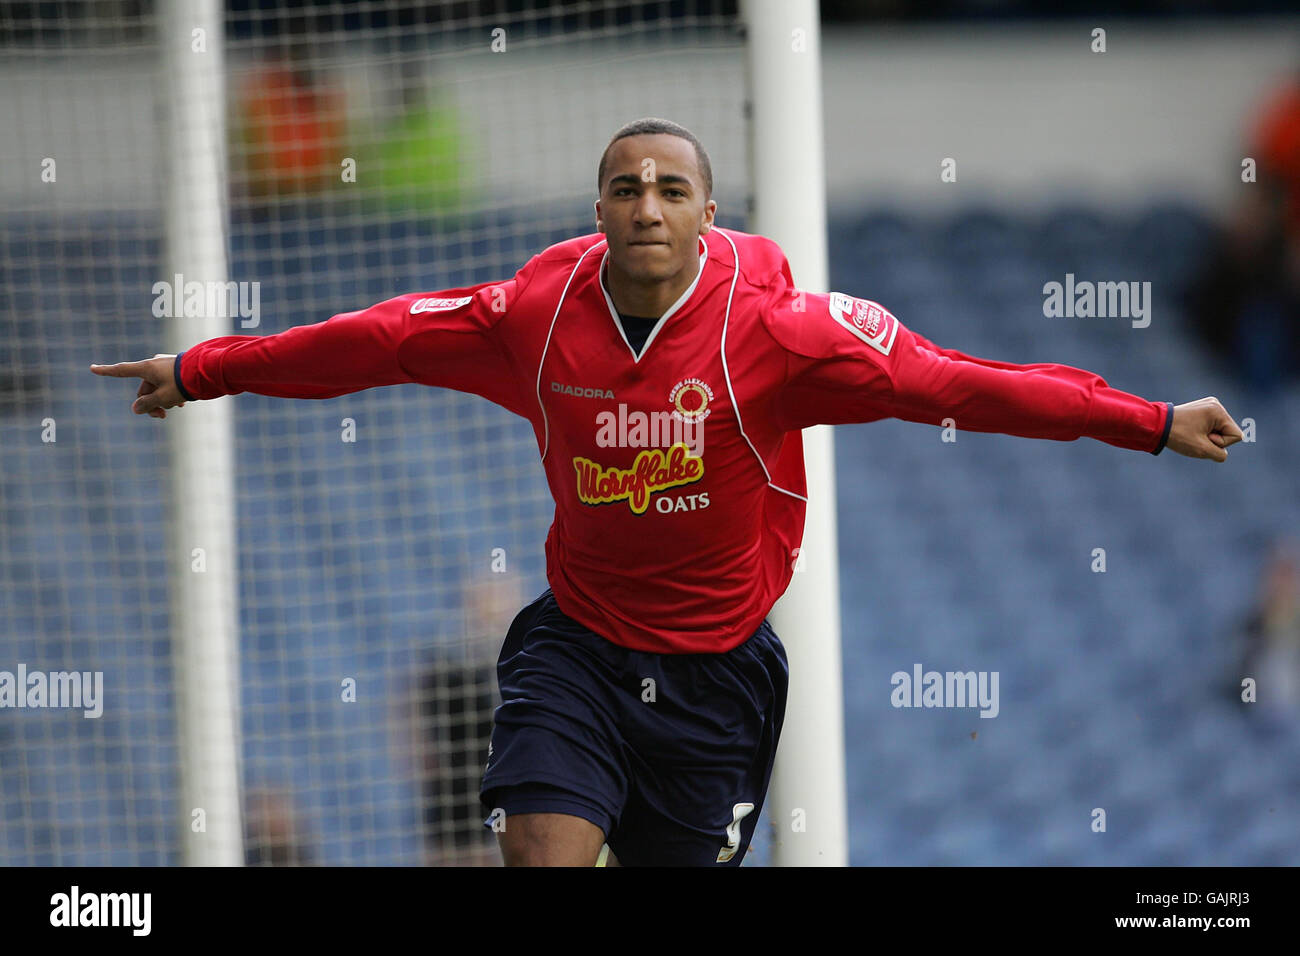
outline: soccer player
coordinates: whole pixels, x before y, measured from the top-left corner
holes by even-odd
[[[765,617],[790,580],[807,504],[800,429],[817,424],[868,422],[890,417],[935,425],[950,417],[959,429],[1065,441],[1087,436],[1124,449],[1223,460],[1242,432],[1215,397],[1176,406],[1119,391],[1088,371],[1055,364],[1017,365],[976,358],[934,345],[872,300],[798,290],[780,247],[764,237],[713,227],[712,167],[694,134],[667,120],[645,119],[618,129],[599,162],[595,233],[561,242],[533,257],[509,280],[403,296],[274,335],[215,337],[176,355],[91,368],[98,374],[142,378],[133,412],[164,418],[167,408],[242,392],[317,400],[401,382],[448,387],[481,395],[531,422],[556,511],[546,543],[548,589],[515,617],[497,661],[500,693],[481,789],[484,813],[505,821],[498,839],[507,865],[592,865],[605,842],[620,864],[738,865],[744,857],[767,791],[787,694],[787,655]]]

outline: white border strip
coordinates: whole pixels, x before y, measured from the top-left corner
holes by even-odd
[[[542,413],[544,425],[544,442],[541,459],[544,463],[549,449],[549,420],[542,399],[540,386],[545,359],[558,317],[569,288],[578,269],[589,253],[606,242],[602,239],[584,251],[575,264],[563,289],[553,317],[539,362],[537,375],[536,392],[539,407]]]
[[[724,230],[718,228],[717,232],[723,236],[732,247],[734,259],[734,269],[731,287],[729,292],[720,345],[720,352],[728,394],[732,404],[740,432],[762,468],[769,487],[805,502],[807,498],[773,483],[770,474],[762,457],[756,450],[744,429],[739,408],[731,382],[726,354],[726,339],[735,287],[739,274],[739,255],[735,244]]]

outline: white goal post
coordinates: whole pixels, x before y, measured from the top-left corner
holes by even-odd
[[[836,507],[833,434],[829,426],[819,426],[803,432],[809,501],[804,534],[792,582],[770,617],[786,648],[790,663],[790,697],[767,805],[773,831],[773,863],[785,866],[846,866],[848,842],[846,817]],[[776,240],[786,252],[797,287],[814,292],[827,291],[826,207],[822,129],[819,20],[816,0],[746,0],[741,7],[748,31],[751,157],[755,208],[751,230]]]
[[[370,388],[318,402],[247,394],[168,411],[166,423],[129,413],[137,383],[90,374],[88,366],[179,352],[214,336],[274,334],[401,295],[503,280],[550,244],[595,231],[596,165],[611,133],[632,119],[664,116],[696,132],[711,154],[719,226],[770,235],[786,250],[801,288],[826,289],[816,3],[740,0],[532,0],[518,4],[265,4],[194,0],[0,5],[0,165],[14,173],[0,180],[0,418],[7,457],[0,495],[0,673],[80,673],[104,692],[86,714],[36,705],[0,720],[0,866],[495,865],[501,860],[478,793],[497,697],[495,662],[512,617],[546,588],[544,539],[555,512],[530,426],[504,408],[454,389]],[[771,616],[791,658],[792,686],[765,825],[757,831],[745,865],[844,863],[845,829],[832,455],[827,429],[804,433],[811,503],[793,585]]]
[[[238,744],[238,649],[237,524],[235,503],[233,410],[230,402],[197,402],[174,414],[184,417],[183,427],[167,428],[171,514],[165,530],[174,670],[182,860],[192,866],[236,866],[244,863]],[[175,145],[164,152],[164,276],[201,277],[204,282],[224,283],[228,277],[226,241],[228,229],[222,3],[218,0],[175,0],[160,7],[158,29],[164,87],[163,142]],[[164,334],[166,351],[175,354],[204,339],[230,334],[230,320],[221,314],[169,318]]]

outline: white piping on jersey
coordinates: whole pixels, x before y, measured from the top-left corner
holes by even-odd
[[[659,319],[643,344],[639,355],[632,347],[626,336],[625,330],[604,281],[604,271],[609,255],[608,246],[598,268],[598,277],[614,326],[627,346],[635,364],[639,364],[639,359],[644,356],[667,320],[686,303],[694,292],[702,276],[708,253],[708,244],[700,240],[704,250],[699,257],[699,269],[694,280],[678,299]]]
[[[542,413],[544,425],[544,442],[541,459],[544,463],[549,447],[549,420],[545,410],[540,386],[545,359],[558,316],[569,287],[579,267],[589,253],[600,246],[606,240],[601,240],[584,251],[577,261],[563,289],[550,326],[539,364],[537,376],[536,391],[537,399]]]
[[[730,377],[726,354],[726,340],[733,295],[739,274],[739,255],[736,246],[723,229],[716,230],[732,247],[735,266],[724,319],[720,348],[720,352],[727,389],[736,418],[738,427],[743,437],[758,461],[767,479],[767,485],[775,490],[789,495],[807,503],[808,499],[804,496],[779,486],[772,482],[770,474],[763,459],[744,430],[740,412]]]

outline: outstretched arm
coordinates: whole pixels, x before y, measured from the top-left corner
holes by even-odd
[[[1210,458],[1217,462],[1226,462],[1228,446],[1242,440],[1242,432],[1216,397],[1206,397],[1196,401],[1173,407],[1173,417],[1163,446],[1188,457]],[[912,330],[913,342],[935,354],[951,359],[1003,370],[1022,370],[1054,367],[1043,363],[1021,365],[970,356],[953,349],[941,347]]]
[[[231,335],[206,340],[177,355],[160,354],[149,360],[90,366],[97,375],[142,378],[132,411],[158,418],[189,401],[248,392],[278,397],[326,399],[365,389],[414,382],[480,394],[515,412],[522,408],[515,379],[497,334],[497,325],[515,303],[536,262],[536,256],[512,280],[432,293],[405,295],[311,325],[297,326],[274,335]]]
[[[132,411],[163,419],[167,408],[182,407],[186,401],[212,398],[246,391],[277,397],[325,399],[368,388],[416,381],[402,366],[400,351],[413,332],[407,304],[399,298],[363,311],[339,315],[318,324],[297,326],[275,335],[228,335],[206,340],[178,355],[160,354],[149,360],[90,366],[97,375],[143,378]]]
[[[1155,403],[1113,388],[1092,372],[1067,366],[1041,363],[1022,365],[972,358],[954,350],[940,348],[915,333],[901,329],[904,348],[891,370],[892,396],[897,416],[922,421],[928,408],[931,416],[948,412],[959,428],[1062,439],[1089,436],[1118,446],[1160,452],[1165,446],[1184,456],[1227,461],[1226,447],[1242,439],[1242,432],[1217,398],[1209,397],[1181,405]],[[1149,407],[1161,408],[1158,443],[1144,447],[1138,438]]]
[[[957,429],[1066,441],[1089,437],[1120,447],[1157,454],[1166,446],[1183,455],[1226,461],[1226,447],[1242,439],[1242,432],[1215,397],[1176,406],[1169,402],[1154,402],[1112,387],[1097,374],[1070,366],[1046,363],[1023,365],[976,358],[938,346],[906,327],[879,303],[839,294],[805,294],[806,307],[794,311],[787,290],[778,285],[765,318],[768,330],[786,354],[786,376],[776,398],[777,419],[788,429],[894,418],[937,425],[953,423]]]

